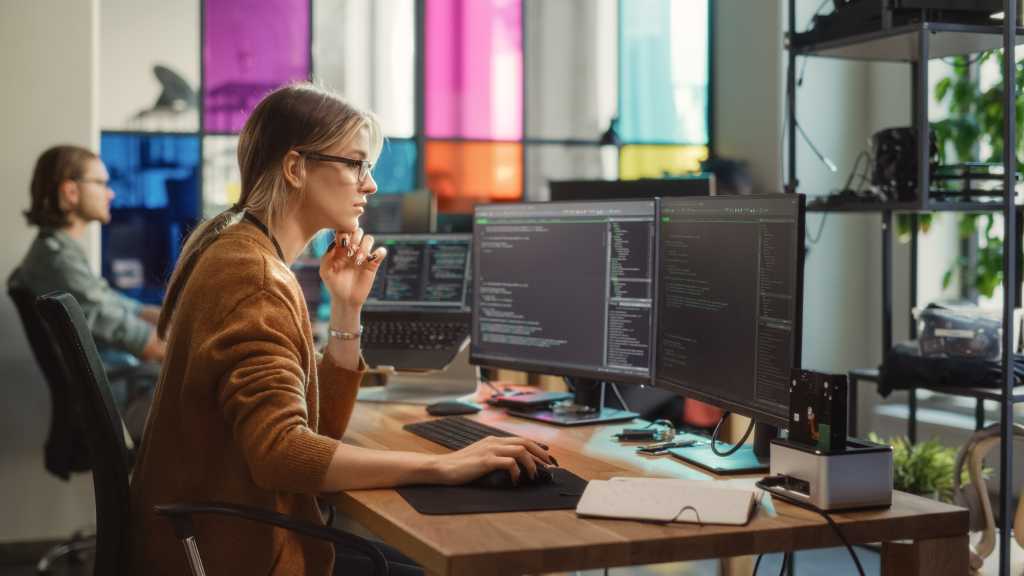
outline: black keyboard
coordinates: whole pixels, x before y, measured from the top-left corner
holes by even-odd
[[[449,416],[442,418],[404,425],[403,429],[421,437],[441,445],[454,451],[461,449],[482,439],[489,436],[508,437],[514,437],[514,434],[459,416]]]
[[[364,346],[371,346],[381,348],[395,348],[421,350],[434,350],[445,349],[460,345],[469,334],[470,326],[466,321],[391,320],[375,320],[365,324],[361,339]]]

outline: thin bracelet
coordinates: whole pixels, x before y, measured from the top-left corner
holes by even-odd
[[[358,332],[352,332],[337,330],[333,328],[328,329],[330,337],[336,338],[342,340],[355,340],[359,339],[363,333],[363,326],[360,324]]]

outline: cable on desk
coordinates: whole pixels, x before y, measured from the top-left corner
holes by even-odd
[[[864,576],[864,570],[856,554],[840,528],[828,513],[810,503],[806,503],[793,498],[785,494],[762,485],[763,480],[755,484],[759,487],[766,490],[775,496],[786,502],[798,507],[814,512],[822,516],[840,539],[848,551],[855,564],[860,576]]]
[[[748,427],[741,440],[734,445],[729,451],[722,452],[717,449],[718,438],[721,427],[731,413],[730,411],[725,411],[716,425],[711,439],[710,446],[712,451],[716,456],[723,457],[729,456],[739,450],[744,444],[753,430],[754,426],[754,421],[752,418]]]

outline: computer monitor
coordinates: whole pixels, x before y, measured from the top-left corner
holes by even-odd
[[[652,282],[655,200],[560,202],[477,205],[474,216],[473,267],[474,286],[471,362],[496,367],[602,381],[649,384],[653,286]],[[555,413],[532,413],[538,419],[561,424],[591,423],[616,418],[616,411],[604,409],[597,413],[568,413],[561,418]],[[636,415],[627,412],[616,419],[627,419]]]
[[[715,178],[711,173],[691,176],[661,179],[615,180],[569,180],[549,182],[551,201],[603,200],[619,199],[643,199],[659,197],[702,196],[715,195]]]
[[[658,220],[658,246],[656,258],[654,385],[754,418],[757,422],[780,427],[788,422],[788,392],[791,369],[800,366],[803,277],[804,196],[794,194],[777,194],[760,196],[729,196],[698,198],[667,198],[660,201]],[[677,449],[673,454],[720,473],[740,471],[745,463],[763,468],[765,460],[748,447],[727,458],[716,457],[708,446]]]
[[[403,234],[375,236],[375,244],[388,249],[388,255],[379,269],[370,293],[363,309],[367,312],[394,311],[469,312],[471,244],[472,234]]]
[[[368,197],[368,209],[360,220],[360,226],[372,234],[427,233],[435,232],[437,227],[437,213],[436,200],[429,189],[418,189],[400,193],[376,193]]]

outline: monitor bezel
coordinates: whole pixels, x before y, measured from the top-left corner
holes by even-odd
[[[649,362],[646,374],[640,374],[612,371],[593,370],[561,364],[556,366],[539,362],[522,361],[479,354],[476,339],[471,338],[469,362],[474,365],[549,375],[628,384],[652,385],[653,364]],[[513,206],[532,205],[554,206],[558,205],[603,204],[620,204],[642,202],[653,202],[654,244],[656,249],[658,243],[656,218],[659,212],[658,198],[612,198],[610,199],[566,201],[531,201],[499,204]],[[493,207],[497,204],[479,204],[474,207],[473,251],[477,250],[477,229],[475,225],[478,210],[482,207]],[[479,259],[474,256],[471,263],[472,271],[471,281],[475,284],[478,274]],[[472,328],[478,321],[479,309],[472,301]],[[652,283],[654,278],[656,260],[652,253]],[[652,314],[651,329],[653,330],[654,295],[652,295]],[[649,358],[654,359],[652,348]],[[479,293],[474,289],[474,299]],[[475,328],[471,333],[475,335]]]
[[[802,194],[779,193],[738,196],[683,197],[663,199],[657,204],[654,280],[655,284],[652,321],[651,382],[653,387],[672,392],[715,406],[727,411],[749,417],[758,422],[780,427],[788,427],[788,407],[781,413],[775,413],[761,407],[720,397],[703,390],[696,389],[660,378],[658,374],[657,344],[660,333],[658,324],[661,289],[660,284],[661,280],[660,269],[662,226],[662,210],[667,199],[669,203],[680,202],[692,202],[700,199],[714,202],[731,201],[741,198],[764,200],[773,200],[795,196],[797,200],[797,250],[798,254],[796,286],[795,293],[797,300],[794,310],[794,324],[795,328],[793,368],[800,368],[802,360],[804,279],[806,197]]]

